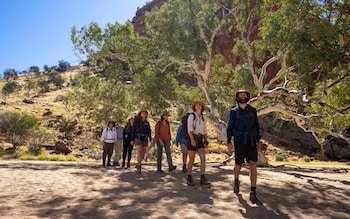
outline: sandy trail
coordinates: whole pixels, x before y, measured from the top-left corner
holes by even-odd
[[[208,178],[212,183],[212,187],[208,188],[199,186],[199,166],[194,169],[193,177],[196,183],[196,187],[187,187],[185,180],[187,175],[179,170],[170,173],[166,171],[160,174],[155,172],[156,168],[153,164],[144,164],[142,175],[137,174],[133,168],[127,170],[118,168],[101,168],[99,163],[84,163],[25,161],[0,161],[0,218],[147,218],[271,218],[349,218],[350,212],[350,167],[305,167],[289,166],[273,168],[259,168],[258,193],[264,204],[260,206],[252,205],[249,200],[249,171],[246,167],[242,169],[241,182],[241,194],[237,196],[232,191],[232,166],[222,166],[218,164],[208,164],[207,172]]]

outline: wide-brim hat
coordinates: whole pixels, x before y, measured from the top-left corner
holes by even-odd
[[[192,102],[192,107],[191,107],[193,111],[196,111],[195,108],[196,105],[199,104],[202,106],[202,113],[205,109],[205,107],[206,107],[204,102],[202,101],[196,101]]]

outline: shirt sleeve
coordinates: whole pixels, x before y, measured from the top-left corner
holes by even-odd
[[[138,120],[136,117],[133,124],[133,126],[131,128],[130,133],[130,137],[131,141],[134,141],[136,133],[135,134],[137,125],[138,122]]]
[[[187,122],[187,126],[188,134],[191,134],[189,133],[194,131],[194,125],[193,127],[194,123],[193,125],[194,120],[193,116],[195,115],[191,114],[188,116]]]
[[[235,118],[235,112],[236,111],[232,110],[231,109],[229,119],[227,123],[227,130],[226,128],[227,136],[227,144],[230,144],[231,142],[232,136],[232,132],[234,128]]]
[[[151,124],[147,121],[146,121],[148,125],[147,126],[148,138],[149,136],[150,141],[152,141],[152,135],[150,125]]]
[[[258,120],[257,113],[256,109],[254,109],[254,114],[255,126],[257,133],[257,141],[260,141],[261,138],[260,133],[260,129]]]
[[[102,141],[106,140],[104,138],[106,134],[106,129],[103,129],[103,131],[101,137],[101,141]]]
[[[155,126],[155,137],[158,139],[160,139],[159,132],[160,126],[160,122],[157,122]]]

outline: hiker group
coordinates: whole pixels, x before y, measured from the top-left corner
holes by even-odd
[[[163,147],[165,151],[169,172],[173,171],[178,168],[173,163],[170,146],[172,141],[170,125],[168,119],[170,114],[165,110],[161,115],[160,120],[156,123],[154,131],[154,138],[152,138],[151,126],[147,119],[148,115],[148,111],[142,110],[134,117],[129,119],[124,128],[120,121],[116,124],[112,121],[109,122],[107,127],[103,130],[101,138],[103,146],[102,166],[120,166],[119,160],[121,151],[123,147],[121,168],[130,168],[130,162],[134,145],[136,149],[136,172],[141,174],[142,170],[142,163],[150,143],[156,144],[157,152],[157,168],[156,172],[163,173],[162,165]],[[256,194],[257,172],[257,156],[258,158],[257,146],[260,142],[260,137],[259,126],[256,109],[249,105],[250,93],[244,90],[239,90],[236,94],[236,99],[237,105],[232,107],[227,124],[227,147],[230,154],[234,152],[235,158],[233,189],[234,193],[238,194],[240,186],[239,176],[242,165],[245,161],[249,163],[251,188],[250,199],[255,205],[261,203]],[[192,176],[193,165],[197,153],[200,161],[200,176],[199,185],[211,186],[206,177],[206,149],[209,145],[208,138],[208,132],[203,113],[206,107],[203,101],[194,101],[191,106],[192,112],[183,116],[180,124],[177,130],[175,141],[176,145],[181,147],[182,157],[182,172],[187,173],[187,186],[194,186],[195,182]],[[115,154],[113,164],[110,163],[114,149]]]

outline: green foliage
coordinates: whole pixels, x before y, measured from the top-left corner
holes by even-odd
[[[19,77],[17,76],[18,74],[17,70],[13,69],[5,69],[3,73],[3,78],[7,81],[11,78],[17,79],[15,78]]]
[[[21,88],[17,86],[16,82],[12,81],[7,81],[3,88],[2,89],[2,93],[5,97],[8,96],[16,91],[20,89]]]
[[[42,78],[40,80],[39,78],[38,84],[40,88],[40,93],[45,93],[49,91],[50,89],[49,82],[46,80]]]
[[[48,141],[53,138],[51,133],[46,130],[42,129],[34,129],[29,132],[28,135],[27,145],[29,153],[33,155],[39,155],[43,150],[42,145],[47,144]]]
[[[30,96],[30,92],[35,89],[38,85],[37,81],[35,80],[29,80],[25,85],[24,87],[27,92],[26,91],[26,96],[28,97]]]
[[[60,73],[54,70],[52,71],[51,71],[47,73],[48,79],[48,83],[51,83],[55,85],[56,86],[62,86],[64,82],[64,80]]]
[[[76,120],[72,120],[64,118],[63,118],[61,119],[60,119],[56,127],[60,132],[64,133],[64,137],[66,137],[71,136],[71,135],[75,130],[78,123],[78,121]]]
[[[37,66],[32,66],[30,67],[29,67],[28,71],[31,72],[35,72],[35,73],[40,71],[40,68]]]
[[[275,161],[284,161],[285,159],[286,158],[284,153],[282,152],[278,152],[275,157]]]
[[[58,65],[59,71],[59,72],[63,72],[67,70],[70,66],[69,62],[62,60],[60,60]]]
[[[306,156],[304,156],[303,159],[305,162],[310,162],[311,161],[310,157]]]
[[[129,102],[128,95],[128,90],[127,85],[123,85],[120,81],[112,80],[107,80],[107,81],[97,77],[90,78],[80,75],[75,78],[76,84],[74,91],[69,93],[64,100],[67,110],[74,109],[78,108],[81,112],[87,114],[88,118],[92,119],[98,123],[105,124],[109,120],[114,120],[118,119],[123,118],[127,115],[129,111],[124,108],[129,104],[132,105],[136,104],[133,102]]]
[[[0,114],[0,132],[3,137],[13,145],[14,149],[17,149],[17,147],[23,144],[28,137],[28,133],[33,129],[35,129],[38,125],[38,123],[39,119],[32,115],[26,114],[22,114],[15,112],[5,112]]]

